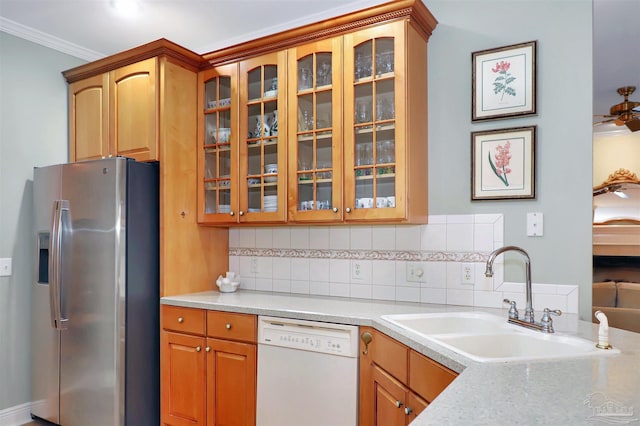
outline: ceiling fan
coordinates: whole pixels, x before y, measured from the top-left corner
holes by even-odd
[[[594,117],[600,117],[605,119],[594,123],[594,126],[612,122],[619,126],[626,125],[628,129],[632,132],[640,130],[640,102],[629,101],[628,98],[635,90],[636,86],[627,86],[616,89],[618,94],[624,97],[623,102],[612,106],[609,115],[597,115]]]

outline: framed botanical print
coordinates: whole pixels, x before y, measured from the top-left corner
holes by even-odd
[[[530,115],[536,114],[536,59],[537,41],[529,42],[476,52],[472,52],[472,121],[476,121]]]
[[[471,168],[472,172],[471,195],[471,200],[530,199],[535,199],[535,168],[536,126],[472,132],[471,136],[472,154]]]

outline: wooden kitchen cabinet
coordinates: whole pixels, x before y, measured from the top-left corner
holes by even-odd
[[[161,386],[162,404],[161,408],[162,424],[172,426],[195,425],[209,426],[228,425],[254,425],[256,409],[257,321],[254,315],[220,312],[163,305],[161,311],[162,330],[161,337]]]
[[[78,161],[108,157],[111,153],[109,141],[109,123],[108,116],[109,100],[108,96],[109,88],[109,73],[105,73],[74,82],[69,85],[69,155],[70,161]]]
[[[286,78],[286,50],[258,56],[239,63],[240,107],[239,175],[239,219],[240,223],[281,222],[286,221],[287,180],[287,147],[286,132],[281,131],[280,121],[282,116],[286,116],[286,96],[282,85]]]
[[[69,97],[70,161],[80,161],[115,156],[125,156],[141,161],[152,161],[158,159],[158,149],[157,124],[160,108],[159,88],[158,84],[159,68],[163,66],[163,62],[154,57],[73,83],[69,87]]]
[[[342,138],[342,103],[343,99],[342,86],[342,37],[336,37],[289,49],[288,54],[288,108],[287,123],[289,146],[288,220],[296,222],[326,222],[343,221],[342,199]]]
[[[159,160],[160,164],[160,296],[167,296],[212,289],[214,279],[222,272],[228,270],[228,229],[198,226],[197,182],[197,119],[198,71],[203,60],[201,56],[163,38],[153,42],[62,72],[69,85],[69,107],[70,161],[76,161],[122,155],[141,161]]]
[[[239,66],[237,89],[239,97],[237,109],[239,125],[237,137],[230,137],[231,169],[235,164],[234,150],[238,152],[237,177],[232,173],[219,176],[203,167],[199,173],[200,223],[326,223],[349,222],[427,223],[427,41],[437,22],[420,0],[399,0],[202,55],[212,69],[201,71],[201,76],[232,63]],[[200,155],[213,157],[210,144],[204,136],[213,127],[204,122],[215,113],[201,102],[202,113]],[[201,82],[199,92],[208,93],[205,83]],[[228,155],[222,147],[216,155]]]
[[[198,181],[197,185],[198,197],[198,222],[210,224],[232,224],[238,222],[239,181],[238,165],[239,147],[238,143],[239,133],[238,106],[238,64],[229,64],[200,72],[198,76]]]
[[[361,327],[360,332],[362,338],[360,360],[360,391],[359,422],[360,426],[383,426],[407,425],[425,409],[431,401],[454,380],[457,374],[449,369],[400,343],[383,333],[368,327]],[[364,336],[366,332],[371,339]]]
[[[344,192],[343,196],[345,219],[349,221],[373,221],[427,223],[427,211],[427,42],[409,21],[399,20],[344,35]]]

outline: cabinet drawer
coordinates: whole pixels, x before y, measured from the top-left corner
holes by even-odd
[[[255,315],[213,311],[207,311],[207,336],[225,339],[244,341],[255,343],[257,340],[257,319]]]
[[[391,338],[380,332],[374,332],[371,346],[372,356],[372,361],[376,364],[381,367],[403,383],[407,383],[408,359],[408,348],[399,342]]]
[[[184,333],[203,335],[205,334],[205,311],[200,309],[188,308],[163,305],[161,308],[161,323],[163,329],[176,331]]]
[[[456,373],[440,364],[412,350],[409,356],[409,387],[429,402],[431,402],[457,377]]]

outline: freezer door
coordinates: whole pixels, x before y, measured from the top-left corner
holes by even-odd
[[[60,407],[60,420],[63,425],[123,425],[124,330],[125,266],[125,240],[126,160],[117,158],[108,160],[76,163],[65,165],[62,170],[62,200],[67,202],[69,227],[63,234],[64,251],[61,255],[60,315],[65,320],[61,334]]]
[[[59,199],[61,194],[61,183],[62,165],[34,169],[34,226],[37,252],[35,264],[36,268],[35,279],[31,286],[31,346],[31,388],[32,414],[53,423],[60,423],[59,412],[59,368],[60,332],[52,325],[53,312],[51,308],[52,294],[49,277],[50,239],[54,201]]]

